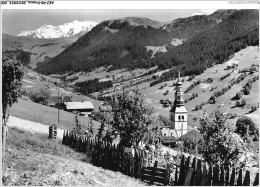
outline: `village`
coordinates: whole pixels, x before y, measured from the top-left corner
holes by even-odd
[[[61,10],[57,11],[29,10],[18,11],[6,9],[4,13],[4,25],[2,59],[2,185],[7,186],[148,186],[259,186],[259,38],[259,10],[251,9],[187,10],[183,12],[172,10],[112,10]],[[21,20],[25,15],[31,22],[19,24],[16,19]]]

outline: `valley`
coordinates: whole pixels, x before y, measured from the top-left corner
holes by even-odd
[[[155,176],[144,180],[143,173],[149,167],[156,169],[168,173],[163,179],[164,184],[177,185],[182,184],[181,173],[188,174],[187,167],[197,164],[196,168],[210,169],[205,165],[212,164],[210,168],[224,175],[224,168],[233,173],[239,185],[242,169],[250,171],[245,177],[252,176],[246,182],[258,184],[254,180],[259,168],[259,126],[260,122],[259,109],[259,11],[246,9],[232,10],[218,10],[208,15],[196,15],[163,22],[135,16],[104,20],[87,28],[77,21],[58,26],[44,25],[35,30],[22,31],[16,36],[2,34],[3,42],[3,74],[8,82],[17,75],[9,76],[16,71],[11,69],[16,62],[20,63],[19,71],[24,72],[20,81],[8,83],[3,84],[4,93],[12,98],[18,96],[17,101],[13,100],[6,113],[11,116],[5,125],[10,127],[6,140],[6,148],[4,160],[4,174],[2,179],[4,185],[140,185],[147,185],[149,180],[153,184]],[[48,133],[56,134],[48,126],[57,126],[57,139],[47,138]],[[12,94],[7,93],[15,82],[17,86]],[[105,164],[110,158],[114,164]],[[194,166],[196,177],[200,176],[197,171]],[[178,176],[180,183],[174,181]]]

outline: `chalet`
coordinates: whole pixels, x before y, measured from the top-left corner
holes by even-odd
[[[71,101],[72,96],[59,96],[61,97],[55,96],[51,96],[48,100],[48,106],[62,109],[65,109],[65,104],[63,103],[67,102],[71,102],[72,100]]]
[[[85,101],[83,100],[79,102],[67,102],[63,103],[65,104],[65,109],[70,112],[79,112],[80,115],[83,115],[88,116],[94,109],[94,107],[91,101]]]

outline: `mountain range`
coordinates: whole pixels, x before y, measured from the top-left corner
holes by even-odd
[[[110,66],[108,71],[116,69],[127,68],[133,69],[136,68],[149,68],[157,65],[161,69],[168,69],[175,66],[181,66],[183,74],[201,74],[206,68],[215,64],[222,63],[237,51],[249,45],[258,45],[259,39],[259,10],[219,10],[209,15],[198,15],[185,18],[180,18],[167,23],[163,23],[140,17],[129,17],[104,21],[95,26],[94,28],[65,49],[59,54],[48,61],[37,65],[36,71],[45,74],[62,74],[70,72],[72,69],[77,72],[82,71],[88,72],[100,66]],[[172,44],[177,39],[181,41],[178,45]]]
[[[34,38],[42,38],[46,39],[53,38],[70,37],[75,36],[81,36],[88,32],[89,31],[95,26],[97,25],[97,23],[93,21],[85,21],[81,22],[76,20],[75,21],[68,23],[63,24],[58,26],[48,25],[44,25],[39,28],[35,30],[30,30],[22,31],[16,36],[24,36]]]

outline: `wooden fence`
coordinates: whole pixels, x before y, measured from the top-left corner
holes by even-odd
[[[123,148],[114,146],[105,141],[100,141],[83,137],[79,137],[70,133],[69,131],[64,131],[62,143],[75,149],[80,152],[83,152],[89,155],[94,165],[115,171],[119,171],[129,176],[140,179],[150,184],[159,185],[167,185],[182,186],[180,185],[191,186],[195,185],[198,186],[212,186],[219,185],[233,186],[235,185],[240,186],[259,185],[259,173],[257,173],[253,183],[250,182],[250,171],[246,171],[245,176],[242,169],[230,168],[224,168],[223,166],[208,164],[203,162],[195,157],[192,160],[191,157],[186,158],[183,154],[179,164],[174,164],[166,166],[162,168],[157,167],[157,161],[153,167],[148,166],[148,157],[145,151],[135,154],[134,158],[132,155],[123,153]]]

